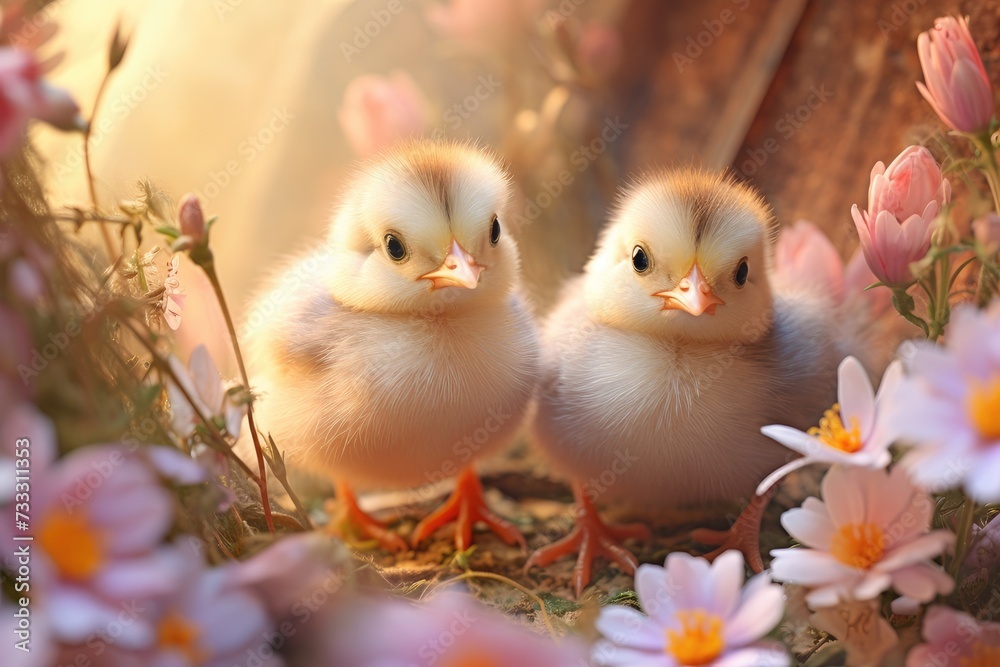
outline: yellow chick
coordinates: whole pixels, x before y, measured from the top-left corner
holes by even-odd
[[[511,442],[520,427],[537,381],[539,352],[533,320],[518,290],[518,251],[503,222],[510,195],[509,178],[493,158],[468,145],[427,142],[408,144],[360,168],[332,219],[328,237],[276,278],[264,300],[276,309],[251,335],[252,364],[261,394],[256,406],[262,428],[269,430],[293,462],[329,472],[337,484],[341,518],[388,549],[404,550],[404,540],[357,507],[354,488],[407,488],[458,473],[456,489],[446,504],[419,524],[412,538],[415,545],[452,520],[457,521],[456,546],[464,550],[471,544],[473,524],[482,521],[508,543],[525,543],[517,528],[488,509],[480,482],[471,465],[474,458],[499,452]]]
[[[638,562],[619,542],[649,533],[643,525],[614,526],[601,523],[594,505],[598,501],[624,506],[653,518],[668,511],[752,497],[758,482],[788,460],[789,451],[760,433],[761,426],[779,423],[805,429],[835,400],[837,364],[842,357],[824,300],[773,294],[769,274],[778,228],[768,207],[755,191],[720,174],[683,170],[650,175],[627,190],[582,275],[567,284],[542,333],[542,375],[533,432],[539,446],[557,468],[573,479],[578,512],[576,526],[569,536],[534,553],[527,566],[544,565],[564,555],[580,552],[574,576],[577,593],[589,582],[592,558],[603,554],[631,572]],[[756,533],[762,501],[752,503],[759,515],[737,522],[736,532],[715,542],[743,549],[759,569]],[[704,540],[722,537],[702,531]]]

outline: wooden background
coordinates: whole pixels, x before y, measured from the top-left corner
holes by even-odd
[[[823,227],[843,251],[857,244],[849,209],[853,203],[865,206],[870,168],[878,159],[888,163],[905,145],[925,139],[941,127],[913,83],[922,79],[916,48],[917,35],[931,26],[936,16],[961,13],[970,17],[970,25],[996,89],[1000,89],[1000,3],[996,0],[876,0],[870,3],[817,0],[660,2],[656,0],[635,0],[623,28],[650,49],[630,51],[623,69],[622,101],[638,121],[630,136],[626,163],[632,168],[675,161],[730,167],[756,184],[765,194],[783,225],[805,218]],[[693,62],[680,69],[674,61],[707,26],[727,9],[736,16]],[[826,101],[810,96],[814,90],[821,90]]]

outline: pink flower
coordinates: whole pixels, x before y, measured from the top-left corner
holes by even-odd
[[[207,569],[200,554],[188,549],[178,553],[183,566],[173,588],[164,595],[135,601],[131,608],[138,612],[127,616],[127,624],[121,621],[108,627],[124,627],[122,634],[98,633],[88,638],[85,645],[68,646],[63,654],[90,658],[89,664],[98,664],[104,667],[136,667],[150,665],[161,667],[227,667],[244,664],[260,667],[281,667],[284,663],[271,645],[271,638],[281,638],[263,600],[249,588],[240,585],[232,576],[239,568],[238,563]],[[67,659],[59,664],[76,663]]]
[[[842,302],[844,294],[844,264],[835,248],[826,235],[812,223],[804,220],[781,230],[775,252],[775,269],[773,274],[775,286],[782,290],[798,289],[802,288],[829,296],[834,303]]]
[[[181,235],[188,236],[193,244],[198,244],[203,240],[205,233],[205,220],[201,205],[197,195],[189,193],[181,201],[178,214]]]
[[[943,178],[939,167],[930,152],[925,147],[909,146],[886,168],[882,162],[877,162],[871,173],[868,211],[860,211],[857,205],[852,206],[852,213],[860,238],[862,250],[873,273],[882,281],[892,286],[909,285],[913,279],[909,265],[925,257],[930,247],[933,222],[943,206],[949,202],[951,194],[950,182]]]
[[[924,642],[913,648],[907,656],[906,667],[992,667],[1000,664],[1000,623],[981,623],[968,614],[940,605],[936,605],[929,608],[924,618],[922,633]]]
[[[712,564],[703,558],[680,552],[670,553],[663,567],[647,564],[638,567],[635,579],[636,592],[645,614],[624,606],[611,605],[602,608],[596,629],[605,637],[594,646],[592,656],[593,664],[611,666],[682,667],[688,664],[721,667],[774,667],[790,665],[790,657],[780,644],[762,639],[778,624],[784,612],[782,587],[772,584],[766,573],[757,575],[743,586],[745,567],[742,555],[735,551],[727,551]]]
[[[834,306],[845,306],[853,312],[859,306],[864,319],[872,320],[891,309],[891,293],[885,290],[865,290],[878,280],[868,267],[862,251],[858,247],[847,263],[843,261],[829,238],[814,224],[803,219],[790,226],[783,228],[778,239],[775,256],[775,267],[772,275],[775,288],[783,292],[805,292],[815,297],[824,298]]]
[[[940,17],[935,20],[933,29],[920,34],[917,42],[919,57],[926,84],[917,81],[917,88],[939,116],[949,127],[960,132],[979,133],[989,128],[994,103],[990,80],[964,17]]]
[[[994,254],[1000,251],[1000,215],[992,212],[973,221],[972,226],[975,240],[982,245],[987,254]]]
[[[890,472],[834,466],[822,481],[822,500],[810,496],[800,507],[786,511],[781,518],[782,526],[804,547],[773,550],[772,570],[774,579],[811,588],[805,600],[813,608],[831,607],[845,601],[872,599],[891,587],[904,596],[893,603],[895,609],[910,608],[914,600],[925,604],[939,594],[949,594],[954,588],[953,580],[930,560],[950,547],[955,536],[947,530],[930,531],[934,505],[932,498],[913,485],[899,465]]]
[[[402,601],[353,602],[338,621],[330,624],[325,661],[319,664],[359,667],[413,667],[483,665],[530,667],[579,667],[586,664],[586,652],[582,643],[571,637],[563,637],[558,645],[551,639],[533,632],[468,596],[452,593],[437,596],[424,606]]]
[[[409,74],[396,69],[387,77],[376,75],[364,75],[356,78],[349,83],[345,91],[343,104],[339,113],[340,124],[352,149],[361,157],[369,157],[400,140],[418,136],[424,131],[428,123],[427,103],[422,92]]]
[[[203,416],[216,422],[218,427],[234,438],[239,436],[242,421],[247,413],[248,406],[246,394],[238,384],[223,380],[205,345],[199,345],[192,353],[187,370],[175,356],[170,359],[171,368],[185,390]],[[180,388],[172,383],[167,383],[167,391],[172,413],[172,424],[178,434],[185,437],[192,435],[199,421],[196,413]]]
[[[133,453],[123,446],[97,445],[80,448],[53,464],[45,473],[46,485],[34,485],[32,528],[36,546],[35,581],[50,610],[54,635],[69,643],[79,642],[117,616],[122,602],[166,594],[177,586],[181,563],[174,551],[160,546],[173,522],[174,497],[163,485],[160,477],[167,475],[184,483],[197,483],[205,479],[200,467],[180,452],[166,447],[143,446]]]
[[[165,322],[173,330],[177,330],[181,322],[181,313],[184,303],[185,295],[181,293],[181,284],[178,277],[180,256],[175,254],[168,263],[167,276],[163,284],[164,289],[160,304]]]
[[[576,60],[579,68],[584,75],[597,80],[602,80],[614,73],[621,59],[623,49],[620,34],[615,28],[601,22],[593,21],[584,24],[581,28],[576,49]]]
[[[878,469],[885,468],[891,460],[889,449],[895,438],[888,426],[885,411],[880,408],[885,396],[894,392],[902,378],[902,368],[899,362],[892,363],[886,371],[876,397],[865,368],[853,357],[847,357],[840,365],[838,371],[838,403],[825,413],[818,427],[812,427],[806,433],[784,425],[772,425],[761,428],[762,433],[804,456],[783,466],[766,478],[757,488],[757,494],[762,495],[775,483],[789,473],[811,463],[837,464]]]
[[[352,556],[342,544],[321,532],[310,532],[283,537],[239,565],[232,574],[232,583],[253,591],[265,602],[272,617],[277,620],[296,615],[306,605],[314,614],[341,594],[348,579]]]
[[[1000,502],[1000,301],[995,301],[987,311],[981,311],[970,305],[958,305],[953,311],[944,347],[927,342],[914,343],[913,353],[906,361],[908,373],[896,392],[890,398],[893,424],[904,442],[913,446],[901,462],[910,472],[916,482],[928,490],[939,491],[962,486],[970,496],[983,503]]]
[[[41,68],[32,53],[8,47],[0,47],[0,157],[7,157],[18,147],[23,139],[29,120],[34,117],[44,120],[61,129],[72,129],[79,126],[79,109],[68,93],[53,87],[41,80]]]

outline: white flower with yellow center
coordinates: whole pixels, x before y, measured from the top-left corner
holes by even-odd
[[[822,481],[822,500],[808,497],[801,507],[789,510],[782,515],[781,522],[790,535],[802,544],[800,548],[773,550],[772,574],[776,580],[801,585],[811,589],[805,600],[814,609],[833,606],[843,601],[872,599],[891,587],[903,596],[893,603],[895,609],[911,608],[914,601],[926,604],[938,594],[948,594],[955,588],[952,579],[930,560],[949,549],[955,536],[947,530],[929,531],[935,504],[931,497],[914,486],[902,468],[897,466],[891,472],[834,466]]]
[[[891,420],[903,443],[914,446],[902,460],[916,483],[932,491],[941,491],[960,486],[979,503],[1000,503],[1000,299],[984,312],[970,305],[957,306],[953,312],[945,346],[923,342],[914,344],[914,351],[907,362],[907,375],[893,396],[889,396]]]
[[[668,556],[664,567],[647,564],[637,568],[635,583],[636,592],[645,614],[625,606],[610,605],[602,609],[596,626],[604,638],[595,645],[591,656],[594,664],[607,666],[682,667],[708,666],[723,667],[782,667],[790,664],[790,657],[779,643],[762,640],[779,622],[784,612],[784,602],[781,587],[771,583],[767,574],[756,575],[743,587],[745,568],[742,554],[729,550],[710,565],[706,559],[679,552]]]
[[[762,481],[757,490],[757,495],[762,495],[779,480],[791,472],[812,463],[837,464],[870,468],[884,468],[890,463],[891,456],[888,450],[894,439],[894,433],[888,426],[883,406],[885,396],[894,394],[902,377],[902,366],[895,361],[885,371],[877,397],[863,365],[853,357],[847,357],[841,363],[838,372],[838,403],[825,412],[818,425],[805,432],[783,425],[764,426],[761,433],[804,456],[781,467]]]

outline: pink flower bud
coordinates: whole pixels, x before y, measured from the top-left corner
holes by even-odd
[[[345,91],[344,102],[339,115],[340,122],[349,144],[360,157],[368,157],[397,141],[421,134],[428,124],[427,102],[416,83],[407,73],[396,70],[387,77],[375,75],[360,76],[349,83]]]
[[[852,212],[867,263],[878,279],[892,286],[903,286],[913,281],[909,265],[923,258],[930,248],[934,220],[951,196],[950,182],[943,178],[939,167],[930,152],[924,147],[912,146],[906,149],[886,168],[882,162],[877,162],[871,173],[868,211],[862,211],[854,204]]]
[[[602,80],[614,73],[621,59],[622,51],[622,42],[617,30],[605,24],[597,22],[591,22],[584,25],[581,30],[577,47],[577,61],[581,70],[585,75]]]
[[[917,82],[918,89],[944,123],[953,129],[961,132],[976,133],[986,130],[989,126],[993,109],[993,97],[990,80],[964,17],[940,17],[935,20],[934,28],[919,35],[917,43],[920,62],[926,83]]]
[[[185,195],[181,202],[178,213],[180,228],[182,235],[190,237],[191,241],[195,244],[200,243],[204,236],[205,230],[205,222],[203,213],[199,199],[195,194],[190,193]]]
[[[1000,250],[1000,215],[992,212],[973,221],[972,227],[975,239],[983,246],[988,254],[993,254]]]

